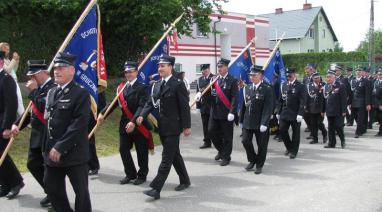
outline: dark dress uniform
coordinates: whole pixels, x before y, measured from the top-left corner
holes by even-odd
[[[67,197],[65,181],[67,175],[76,194],[75,207],[75,211],[91,211],[91,205],[88,187],[88,167],[89,155],[88,126],[90,110],[90,96],[86,89],[82,88],[73,81],[70,81],[64,88],[58,87],[53,88],[48,92],[47,103],[45,110],[45,116],[47,123],[46,139],[43,149],[44,155],[44,159],[46,166],[44,178],[45,189],[53,206],[56,211],[72,211]],[[74,65],[75,56],[60,52],[54,61],[54,67]],[[56,149],[61,155],[58,162],[52,161],[49,155],[52,148]]]
[[[310,132],[311,130],[311,114],[309,112],[305,111],[303,117],[305,122],[307,126],[307,129],[305,129],[305,132]],[[305,75],[302,82],[305,86],[308,86],[312,81],[312,75]],[[312,64],[308,64],[307,67],[310,67],[311,65]]]
[[[211,103],[213,99],[210,92],[206,92],[200,99],[201,100],[196,102],[196,108],[200,110],[203,128],[203,134],[204,138],[203,139],[204,143],[202,147],[210,147],[211,145],[211,137],[208,133],[208,125],[210,114],[211,107]],[[207,86],[208,86],[214,75],[210,73],[207,77],[203,76],[199,77],[197,81],[197,92],[201,92],[202,93]],[[209,68],[209,64],[205,64],[200,68],[203,70],[207,68]]]
[[[124,170],[126,177],[125,179],[121,181],[121,184],[125,184],[132,180],[137,178],[143,181],[146,181],[146,177],[148,173],[149,169],[148,164],[148,141],[140,131],[136,127],[132,133],[127,133],[125,127],[130,121],[134,123],[136,119],[140,114],[145,104],[148,100],[147,86],[137,80],[125,87],[122,93],[124,97],[126,105],[129,110],[133,115],[133,119],[131,120],[127,117],[122,107],[122,102],[119,102],[122,112],[120,120],[119,130],[120,140],[120,144],[119,149],[121,158],[124,166]],[[137,154],[139,168],[139,171],[137,171],[130,151],[132,148],[134,144]],[[125,71],[137,70],[137,64],[133,62],[125,62]],[[147,130],[151,130],[151,127],[146,120],[143,124]],[[119,104],[114,104],[109,114],[111,114],[118,105]]]
[[[1,67],[0,70],[0,152],[2,155],[10,139],[3,138],[3,131],[7,129],[11,130],[12,125],[16,119],[17,111],[18,104],[17,103],[16,84],[12,77],[5,72]],[[11,157],[8,152],[3,163],[0,167],[0,198],[8,194],[13,187],[19,187],[24,185],[22,176],[21,176],[19,171],[15,165]],[[0,52],[0,60],[2,60],[4,56],[4,52]]]
[[[179,148],[179,137],[183,130],[191,127],[191,118],[190,113],[189,98],[187,90],[183,82],[173,76],[169,76],[168,78],[155,83],[151,93],[151,97],[146,103],[141,112],[141,116],[145,118],[155,108],[159,108],[158,129],[163,148],[162,155],[162,160],[159,167],[157,175],[149,185],[158,192],[160,192],[169,174],[172,164],[179,177],[180,183],[182,185],[190,185],[190,179],[187,172],[186,167]],[[176,58],[162,54],[159,63],[171,63],[173,66]]]
[[[257,87],[253,84],[245,86],[244,89],[244,102],[242,105],[240,112],[240,123],[242,123],[242,130],[243,134],[242,138],[242,142],[247,154],[247,159],[250,164],[256,164],[256,168],[261,170],[265,162],[266,158],[268,144],[269,138],[269,122],[272,115],[274,102],[273,97],[273,90],[271,86],[263,82],[261,82]],[[252,141],[253,137],[253,134],[255,134],[258,150],[256,155]],[[263,133],[260,129],[261,125],[262,126],[268,127]]]
[[[367,79],[363,78],[355,78],[352,82],[353,94],[351,106],[352,110],[355,114],[357,126],[355,134],[356,136],[357,137],[365,133],[366,133],[366,125],[365,120],[367,120],[367,114],[366,107],[367,105],[371,105],[371,92],[370,83]]]
[[[350,89],[348,89],[349,94],[346,96],[348,96],[347,105],[351,105],[352,100],[353,96],[352,81],[355,77],[356,76],[351,75],[349,76],[346,77],[346,78],[349,84]],[[347,126],[353,126],[354,122],[354,115],[351,110],[351,106],[350,108],[350,112],[347,108],[346,113],[346,120]],[[353,71],[353,69],[351,68],[346,69],[349,71]]]
[[[367,129],[372,129],[372,126],[374,122],[375,118],[375,112],[374,107],[371,107],[369,112],[368,110],[367,112],[367,116],[365,122],[367,126]],[[373,105],[373,102],[375,98],[373,96],[373,92],[374,84],[376,80],[374,77],[370,76],[366,78],[369,82],[369,87],[370,91],[369,92],[371,96],[371,105]],[[368,71],[370,71],[369,69]]]
[[[222,159],[223,161],[221,165],[228,165],[226,163],[230,161],[231,157],[233,141],[233,132],[234,120],[228,122],[228,114],[236,114],[237,112],[238,83],[237,79],[227,73],[226,77],[219,76],[218,83],[222,91],[227,98],[230,102],[230,108],[227,108],[226,106],[219,97],[216,90],[215,85],[212,86],[211,94],[213,98],[211,105],[211,109],[209,122],[208,129],[210,136],[211,134],[212,141],[215,147],[218,151],[218,155],[214,158],[217,160]],[[223,59],[218,63],[224,64],[228,67],[229,61]]]
[[[30,123],[32,127],[30,137],[30,141],[28,157],[27,166],[29,170],[33,176],[45,191],[44,181],[43,183],[44,175],[44,159],[42,153],[42,147],[45,138],[44,134],[46,130],[46,122],[43,116],[45,109],[47,94],[50,89],[56,86],[52,80],[49,77],[44,84],[30,92],[28,97],[33,103],[33,108],[30,113],[28,113],[26,118],[20,130],[24,128]],[[33,75],[42,70],[46,70],[48,67],[44,60],[29,60],[28,63],[28,76]],[[21,119],[21,116],[15,124],[18,125]]]
[[[306,104],[305,109],[306,107],[306,113],[309,113],[310,119],[310,125],[311,135],[313,139],[312,144],[314,143],[318,143],[318,129],[322,130],[324,144],[326,142],[327,138],[327,131],[323,122],[324,117],[320,114],[324,112],[325,108],[325,103],[323,93],[323,89],[324,83],[320,82],[321,83],[317,84],[314,82],[310,82],[307,86],[307,91]]]
[[[286,154],[289,154],[290,158],[295,158],[297,154],[299,149],[300,139],[300,134],[301,122],[297,122],[297,115],[304,116],[304,111],[306,92],[305,86],[300,82],[296,78],[294,82],[290,82],[288,81],[283,83],[281,89],[281,95],[279,104],[280,124],[280,133],[283,141],[286,148]],[[292,141],[288,132],[290,125],[292,128]],[[290,73],[294,73],[294,69],[288,70]]]
[[[342,148],[345,148],[345,142],[344,129],[343,131],[344,125],[344,116],[341,114],[346,113],[346,103],[347,105],[345,87],[336,81],[332,84],[326,84],[324,87],[324,96],[326,100],[325,110],[328,121],[329,142],[326,148],[334,148],[336,144],[336,133],[337,133],[341,141]]]
[[[382,136],[382,107],[382,80],[378,79],[376,79],[376,80],[374,83],[373,94],[374,98],[374,102],[373,106],[376,113],[376,118],[379,124],[379,130],[376,136]],[[381,71],[380,69],[379,74],[382,74],[382,70]]]

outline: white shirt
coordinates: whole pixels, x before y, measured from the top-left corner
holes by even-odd
[[[165,82],[166,84],[168,81],[172,76],[172,74],[163,79]]]
[[[40,86],[39,87],[40,89],[44,87],[51,79],[51,77],[50,77]]]
[[[258,90],[257,89],[262,82],[261,80],[259,83],[255,84],[253,82],[253,86],[254,90]]]
[[[295,80],[296,82],[296,77],[292,82],[288,81],[288,85],[294,84]]]
[[[133,86],[134,84],[137,80],[137,78],[133,79],[135,80],[129,81],[128,82],[130,86]]]
[[[58,84],[57,87],[57,88],[61,88],[63,91],[64,89],[71,81],[67,83],[62,86]]]
[[[228,73],[228,71],[224,76],[220,75],[220,77],[221,79],[225,79],[227,77]]]

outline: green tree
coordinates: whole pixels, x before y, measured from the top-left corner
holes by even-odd
[[[374,32],[374,40],[375,44],[374,46],[376,55],[377,54],[382,54],[382,30],[379,30]],[[358,45],[357,51],[358,51],[362,52],[366,54],[368,53],[369,43],[369,33],[367,33],[364,40],[360,42],[359,47]]]
[[[336,42],[335,45],[333,52],[343,52],[343,48],[341,44],[338,42]]]
[[[190,34],[192,31],[192,26],[195,22],[202,32],[210,32],[210,19],[208,15],[212,12],[213,7],[219,7],[220,0],[174,0],[99,0],[101,15],[101,22],[104,43],[105,55],[109,73],[114,71],[116,73],[120,70],[124,61],[129,58],[136,59],[141,55],[149,51],[153,45],[165,30],[165,26],[169,24],[183,12],[187,12],[184,17],[177,26],[177,30],[178,34]],[[11,48],[20,52],[24,63],[26,58],[44,58],[50,60],[62,42],[89,1],[90,0],[9,0],[0,2],[0,42],[5,41],[11,43]]]

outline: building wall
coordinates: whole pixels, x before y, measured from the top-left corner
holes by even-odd
[[[176,66],[186,73],[186,78],[191,82],[192,82],[200,76],[200,70],[199,65],[207,63],[211,64],[211,72],[215,73],[216,71],[215,61],[219,59],[223,54],[228,59],[233,60],[251,40],[254,36],[258,37],[255,45],[253,45],[252,56],[257,64],[262,65],[269,54],[268,34],[269,21],[265,18],[260,17],[256,18],[252,15],[241,14],[237,13],[229,13],[222,16],[221,21],[216,24],[216,45],[215,47],[214,33],[209,33],[205,36],[198,34],[198,30],[196,25],[193,26],[192,37],[184,36],[178,38],[178,49],[176,50],[174,46],[170,46],[170,54],[176,57]],[[212,21],[210,25],[212,32],[213,30],[213,22],[218,20],[218,14],[210,14]],[[256,53],[258,57],[255,56]]]
[[[320,43],[318,51],[321,52],[328,52],[334,50],[335,46],[335,43],[333,35],[330,30],[327,22],[326,22],[324,17],[322,13],[320,13],[317,18],[318,28],[319,29],[318,32],[319,43]]]

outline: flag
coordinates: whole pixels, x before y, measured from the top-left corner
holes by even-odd
[[[75,73],[74,80],[88,91],[91,97],[91,108],[94,115],[97,113],[98,93],[98,85],[106,87],[106,69],[103,51],[102,38],[99,20],[100,22],[97,5],[95,4],[83,20],[68,44],[64,51],[77,56],[75,64]]]
[[[142,66],[140,70],[139,69],[138,80],[139,80],[147,85],[148,85],[153,81],[159,80],[159,75],[157,71],[158,70],[157,65],[158,62],[161,54],[168,54],[169,52],[169,47],[167,38],[165,37],[160,43],[157,48],[153,51],[152,55],[146,61]]]
[[[249,84],[250,82],[249,75],[250,69],[253,64],[250,47],[249,45],[234,61],[230,64],[229,69],[229,74],[231,75],[240,81],[244,82],[245,84]],[[240,88],[240,90],[238,94],[238,100],[239,98],[238,105],[238,109],[240,109],[244,99],[243,90],[243,88]]]
[[[177,31],[174,29],[171,35],[169,35],[170,42],[169,43],[173,46],[174,46],[175,51],[177,51],[178,53],[179,48],[177,36]]]
[[[278,48],[270,60],[269,64],[266,68],[265,66],[264,76],[264,80],[268,82],[271,85],[273,85],[275,91],[276,97],[277,98],[279,97],[280,89],[280,85],[284,82],[286,81],[286,77],[284,64],[281,53]]]

